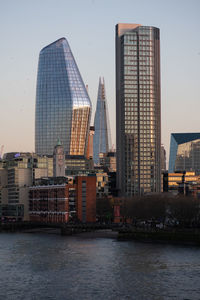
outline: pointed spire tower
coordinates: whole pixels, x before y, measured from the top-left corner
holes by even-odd
[[[95,130],[93,142],[93,155],[94,163],[97,164],[99,163],[99,154],[102,153],[108,153],[111,148],[111,140],[110,127],[109,120],[107,103],[106,99],[105,86],[104,78],[99,77],[99,82],[98,93],[97,102],[95,115],[94,124]]]

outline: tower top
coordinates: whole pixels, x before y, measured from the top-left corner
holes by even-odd
[[[62,146],[59,136],[58,138],[56,147],[57,146]]]
[[[119,37],[125,33],[125,32],[130,31],[140,26],[143,26],[140,24],[136,24],[124,23],[120,23],[116,25],[116,35]]]

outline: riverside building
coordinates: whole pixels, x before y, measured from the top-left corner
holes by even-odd
[[[117,165],[117,183],[120,195],[129,196],[152,192],[160,192],[161,186],[161,168],[160,164],[161,138],[160,75],[160,33],[158,28],[136,24],[116,24],[116,123]]]

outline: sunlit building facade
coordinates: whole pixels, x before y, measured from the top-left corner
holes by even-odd
[[[35,145],[36,153],[42,155],[52,155],[53,151],[58,139],[59,138],[64,148],[65,155],[86,155],[91,109],[91,102],[72,53],[69,44],[65,38],[61,38],[41,50],[39,58],[37,82],[36,103],[35,126]]]
[[[169,169],[170,174],[171,173],[176,172],[181,172],[185,171],[190,172],[192,171],[196,173],[196,174],[200,174],[200,133],[172,133],[171,135],[170,148]]]
[[[161,168],[160,164],[161,142],[161,110],[160,103],[161,99],[160,94],[160,33],[158,28],[136,24],[116,24],[116,117],[117,171],[117,184],[120,195],[129,196],[152,192],[160,192],[161,186]]]
[[[108,112],[105,89],[105,84],[104,79],[100,78],[99,83],[97,101],[96,109],[94,123],[94,128],[95,130],[93,140],[93,159],[95,164],[99,164],[99,154],[102,153],[108,153],[111,148],[111,139],[110,128]]]

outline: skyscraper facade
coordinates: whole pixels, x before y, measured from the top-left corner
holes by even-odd
[[[160,34],[158,28],[136,24],[117,24],[116,27],[116,132],[117,154],[117,183],[120,195],[129,196],[151,192],[160,192],[161,182],[160,154],[161,150],[161,128],[160,85]]]
[[[106,98],[105,88],[105,84],[104,79],[99,78],[99,83],[97,101],[96,109],[94,123],[94,129],[95,129],[93,141],[93,159],[95,164],[99,164],[99,153],[108,153],[111,147],[111,139],[110,128],[108,110]]]
[[[175,172],[192,171],[199,175],[200,173],[200,133],[172,133],[171,135],[170,148],[169,169],[170,174],[171,173]]]
[[[46,155],[52,155],[53,151],[59,137],[64,149],[65,154],[72,155],[85,155],[87,146],[88,134],[91,110],[91,102],[82,79],[69,45],[65,38],[61,38],[41,50],[39,58],[37,82],[36,101],[35,128],[35,150],[37,154]]]

